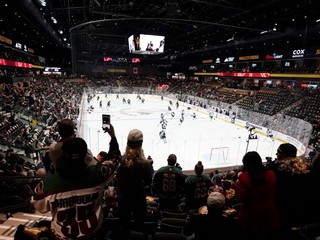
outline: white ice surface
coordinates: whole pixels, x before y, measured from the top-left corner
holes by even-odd
[[[261,156],[264,161],[267,156],[274,158],[277,148],[282,142],[272,140],[264,135],[258,135],[258,139],[247,141],[249,133],[247,129],[232,124],[219,119],[210,121],[208,110],[192,106],[191,111],[186,108],[191,105],[179,101],[180,106],[177,110],[175,104],[177,100],[173,100],[172,111],[176,112],[174,119],[168,110],[169,102],[166,97],[162,102],[160,96],[145,95],[141,95],[145,100],[144,104],[138,100],[136,94],[120,94],[118,100],[115,95],[108,94],[106,98],[104,94],[98,94],[103,103],[100,109],[99,102],[96,97],[92,99],[90,103],[95,109],[92,113],[87,112],[88,104],[86,100],[84,103],[81,127],[78,134],[85,139],[89,148],[95,155],[102,151],[108,151],[110,138],[108,134],[102,131],[102,114],[110,114],[112,123],[115,129],[121,152],[125,150],[127,140],[127,136],[130,130],[136,128],[142,131],[144,135],[143,148],[146,156],[151,155],[154,161],[154,168],[156,169],[167,164],[167,158],[169,154],[173,153],[177,155],[177,160],[185,171],[194,169],[194,165],[200,160],[206,169],[210,169],[241,165],[242,163],[242,158],[246,151],[257,151]],[[167,144],[159,138],[159,132],[161,131],[160,118],[162,112],[168,122],[166,132]],[[179,121],[182,109],[185,109],[185,121],[180,125]],[[122,102],[122,98],[131,99],[131,106]],[[197,119],[193,119],[191,115],[194,111],[197,115]],[[106,104],[110,99],[111,105],[108,109]]]

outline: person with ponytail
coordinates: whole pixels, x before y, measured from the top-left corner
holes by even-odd
[[[143,134],[139,129],[134,129],[129,132],[127,140],[127,145],[124,153],[121,159],[120,166],[118,169],[116,176],[116,188],[118,192],[119,209],[119,213],[122,229],[120,239],[127,239],[129,236],[131,228],[131,220],[133,220],[135,225],[135,230],[142,228],[146,212],[147,205],[146,198],[146,189],[150,187],[152,180],[151,164],[146,158],[142,147],[143,139]]]
[[[199,162],[195,165],[194,170],[195,174],[194,175],[190,175],[186,178],[185,183],[185,208],[186,210],[197,209],[205,205],[209,194],[209,189],[213,186],[213,182],[212,181],[208,176],[203,174],[203,171],[204,167],[201,161],[197,161]]]

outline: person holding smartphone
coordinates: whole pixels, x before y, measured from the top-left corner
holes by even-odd
[[[109,143],[109,152],[108,150],[107,154],[103,155],[103,157],[102,161],[110,160],[112,159],[116,159],[120,157],[121,157],[121,153],[119,149],[119,144],[118,144],[114,129],[113,125],[110,122],[108,127],[103,127],[104,132],[107,132],[111,138],[110,142]]]
[[[104,239],[105,233],[103,223],[104,218],[103,205],[103,196],[105,187],[113,178],[118,166],[117,162],[111,161],[107,161],[88,167],[85,159],[87,154],[87,145],[84,139],[76,137],[71,137],[64,141],[61,147],[62,152],[61,159],[57,162],[56,173],[48,175],[35,187],[35,193],[31,201],[36,210],[42,213],[51,212],[52,218],[50,226],[52,239],[63,239],[67,240],[78,239]],[[114,134],[113,127],[105,131]]]
[[[65,118],[58,122],[58,130],[60,137],[59,141],[53,142],[50,146],[49,151],[49,155],[51,159],[52,163],[54,169],[56,169],[57,162],[61,160],[60,159],[62,155],[62,146],[63,144],[67,139],[75,137],[75,130],[74,132],[75,127],[73,121],[70,119]],[[109,145],[109,149],[108,153],[109,159],[121,155],[113,126],[110,123],[110,116],[109,119],[109,124],[104,127],[102,127],[103,131],[108,133],[111,138]],[[85,159],[87,166],[95,165],[97,162],[94,157],[91,151],[88,148],[87,153]]]

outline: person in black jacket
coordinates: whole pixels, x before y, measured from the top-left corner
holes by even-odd
[[[311,205],[312,207],[311,201],[313,196],[311,186],[312,181],[310,171],[308,167],[297,154],[297,148],[293,145],[289,143],[283,143],[278,147],[276,155],[278,159],[268,164],[268,168],[274,171],[276,178],[276,203],[280,214],[281,228],[281,234],[287,235],[292,227],[298,227],[306,224],[311,220],[310,217],[312,212]]]

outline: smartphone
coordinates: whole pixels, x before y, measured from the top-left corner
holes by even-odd
[[[106,128],[106,127],[110,128],[110,115],[106,114],[103,114],[102,117],[102,128]]]

